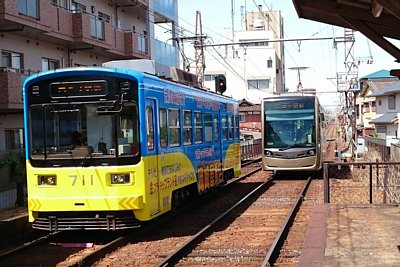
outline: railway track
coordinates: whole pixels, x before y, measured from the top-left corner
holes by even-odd
[[[51,266],[168,266],[176,265],[181,266],[203,265],[210,266],[216,265],[229,266],[233,264],[248,266],[267,266],[270,262],[294,267],[301,253],[302,243],[311,211],[322,186],[320,181],[312,181],[310,186],[312,193],[304,197],[300,192],[306,189],[304,177],[300,180],[293,180],[286,177],[282,180],[270,179],[271,173],[260,170],[260,162],[251,162],[242,168],[243,176],[230,182],[223,188],[201,198],[186,206],[181,210],[145,225],[141,229],[95,241],[93,237],[62,240],[52,237],[47,240],[26,245],[22,251],[12,251],[12,255],[0,256],[0,266],[22,266],[26,265]],[[299,203],[304,201],[308,204],[300,207],[300,215],[293,221],[295,211],[299,210]],[[89,243],[91,247],[84,247]],[[290,231],[286,230],[292,225]],[[283,239],[285,243],[282,248]],[[180,248],[181,252],[176,251]]]
[[[203,265],[210,266],[216,265],[229,266],[233,264],[248,266],[260,266],[264,261],[264,266],[272,262],[287,262],[289,254],[289,260],[295,263],[295,258],[288,248],[281,248],[282,242],[288,234],[287,228],[293,223],[294,213],[298,208],[300,202],[313,196],[304,198],[300,192],[309,187],[305,185],[305,180],[278,180],[270,178],[271,173],[260,170],[260,163],[253,162],[243,167],[243,176],[229,183],[215,194],[211,193],[183,207],[183,209],[145,225],[141,229],[95,241],[90,237],[64,241],[53,237],[43,242],[39,245],[29,245],[19,252],[12,252],[10,256],[0,257],[0,266],[22,266],[26,265],[49,266],[168,266],[176,265],[183,266]],[[302,240],[303,235],[295,234],[296,238]],[[89,243],[91,247],[84,247]]]
[[[277,258],[283,241],[301,203],[305,193],[311,181],[310,177],[306,182],[302,181],[282,181],[270,180],[263,183],[222,214],[207,226],[202,229],[183,245],[160,262],[157,266],[191,266],[196,265],[211,266],[215,265],[229,266],[233,264],[248,266],[266,266],[274,262]],[[294,186],[296,190],[291,190],[289,194],[281,194],[290,190],[286,188]],[[300,193],[296,195],[299,189]]]
[[[144,239],[161,224],[165,221],[172,220],[167,218],[177,216],[176,214],[170,215],[165,218],[159,219],[146,225],[140,229],[128,232],[107,233],[101,232],[100,236],[92,231],[86,232],[71,232],[65,233],[61,232],[47,235],[43,232],[43,235],[36,236],[28,241],[22,238],[18,241],[13,240],[13,246],[5,246],[0,251],[0,266],[22,266],[26,265],[49,266],[54,266],[58,264],[65,266],[89,266],[93,263],[107,254],[125,245],[133,240],[140,240]],[[259,169],[259,160],[249,161],[243,164],[242,171],[243,175],[237,179],[229,181],[226,187],[230,187],[230,184],[237,182],[254,172],[254,167]],[[48,257],[41,257],[37,255],[45,255]],[[183,208],[181,212],[185,212]]]

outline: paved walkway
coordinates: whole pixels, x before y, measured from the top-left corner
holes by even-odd
[[[380,206],[370,205],[334,205],[321,205],[315,206],[306,236],[302,253],[300,259],[299,266],[304,267],[311,267],[332,266],[336,267],[349,266],[400,266],[400,207],[384,205]]]

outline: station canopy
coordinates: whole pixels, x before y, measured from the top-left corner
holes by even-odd
[[[400,40],[400,1],[396,0],[292,0],[293,3],[299,17],[302,18],[324,23],[342,27],[355,30],[360,32],[395,58],[396,62],[400,62],[400,49],[395,45],[391,39]],[[392,70],[391,75],[396,76],[400,76],[400,70]]]

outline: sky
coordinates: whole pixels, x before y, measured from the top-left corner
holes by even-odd
[[[284,39],[339,37],[344,35],[344,29],[330,25],[299,18],[291,0],[201,0],[197,1],[185,0],[178,0],[178,6],[179,26],[184,30],[179,35],[193,36],[195,32],[196,18],[196,11],[200,11],[203,33],[211,38],[213,43],[218,43],[225,33],[232,28],[232,2],[234,14],[234,27],[235,31],[243,30],[241,20],[241,10],[258,11],[257,5],[262,5],[263,10],[280,10],[284,21]],[[300,71],[300,79],[304,88],[315,88],[322,104],[329,108],[337,106],[343,96],[337,92],[336,81],[332,78],[336,77],[336,72],[345,72],[345,58],[344,54],[345,48],[343,43],[338,43],[335,50],[333,40],[318,40],[295,42],[285,42],[286,78],[286,86],[291,91],[295,91],[298,84],[298,71],[290,68],[306,67]],[[355,58],[360,59],[360,63],[358,66],[359,78],[383,69],[390,70],[396,68],[400,68],[400,64],[395,62],[393,57],[360,33],[356,31],[355,36],[354,52]],[[367,64],[366,58],[373,57],[373,64]],[[206,62],[210,55],[205,51]],[[194,59],[194,54],[188,56]]]

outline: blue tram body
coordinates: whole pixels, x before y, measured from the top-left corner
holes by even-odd
[[[158,77],[126,69],[88,68],[61,69],[32,76],[26,80],[23,88],[29,218],[34,228],[48,230],[105,229],[112,230],[136,227],[143,221],[148,221],[180,205],[191,195],[205,192],[229,179],[240,175],[239,114],[237,101],[217,94],[162,79]]]

